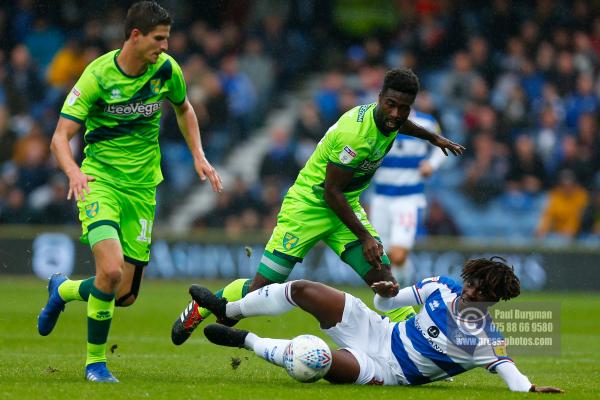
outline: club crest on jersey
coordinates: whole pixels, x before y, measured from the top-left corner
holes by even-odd
[[[150,86],[152,93],[157,94],[159,94],[162,86],[162,82],[160,78],[156,78],[158,79],[154,79],[150,80]]]
[[[340,160],[342,164],[349,164],[357,155],[357,154],[351,147],[347,146],[345,146],[341,153],[339,155],[339,160]]]
[[[97,214],[99,210],[99,204],[97,201],[86,205],[85,208],[86,215],[90,218],[94,218]]]
[[[284,249],[289,250],[293,249],[298,243],[300,239],[296,236],[288,232],[286,232],[283,238],[283,245]]]

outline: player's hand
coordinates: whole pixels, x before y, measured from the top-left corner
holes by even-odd
[[[85,195],[90,193],[88,182],[96,181],[94,177],[87,175],[82,172],[80,168],[74,168],[74,169],[66,173],[68,177],[69,181],[69,190],[67,196],[67,201],[73,198],[77,201],[80,200],[85,202]]]
[[[554,387],[548,386],[537,386],[533,384],[530,390],[529,389],[530,392],[543,393],[565,393],[562,389]]]
[[[221,192],[223,189],[221,178],[217,172],[203,155],[201,158],[194,159],[194,166],[198,175],[203,182],[208,178],[212,186],[214,192]]]
[[[430,162],[426,160],[422,160],[419,165],[419,171],[421,176],[425,178],[429,178],[432,175],[433,171],[433,167],[432,167]]]
[[[376,293],[383,297],[387,297],[387,298],[396,296],[399,290],[399,286],[397,282],[385,281],[379,281],[374,283],[370,286]]]
[[[367,262],[371,265],[377,270],[380,270],[382,267],[382,263],[383,247],[381,243],[371,236],[362,242],[364,256]]]
[[[462,155],[465,147],[450,140],[440,135],[436,135],[430,139],[430,143],[440,148],[447,157],[448,153],[448,150],[454,154],[455,156]]]

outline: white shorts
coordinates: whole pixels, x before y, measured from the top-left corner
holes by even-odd
[[[384,318],[369,308],[359,299],[345,292],[345,304],[342,321],[331,328],[322,330],[338,345],[343,349],[349,351],[358,361],[361,370],[355,384],[405,385],[406,383],[399,366],[391,350],[391,336],[394,325],[388,318]]]
[[[420,216],[425,208],[426,203],[423,195],[414,195],[393,197],[380,195],[373,195],[370,206],[370,221],[379,234],[383,244],[386,249],[393,247],[401,247],[407,249],[411,249],[414,243]]]

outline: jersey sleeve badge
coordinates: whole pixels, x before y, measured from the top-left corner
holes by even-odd
[[[357,153],[350,147],[346,145],[343,149],[341,153],[339,155],[339,159],[342,164],[348,164],[352,162],[357,155]]]
[[[81,94],[79,90],[75,87],[73,87],[71,92],[68,98],[68,100],[67,102],[69,106],[72,106],[80,96]]]
[[[504,340],[497,340],[493,342],[492,347],[494,354],[498,357],[507,357],[507,350],[506,341]]]

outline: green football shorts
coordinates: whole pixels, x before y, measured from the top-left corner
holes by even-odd
[[[322,240],[340,257],[346,250],[360,244],[357,238],[330,208],[324,205],[313,205],[298,199],[286,196],[278,216],[277,224],[266,246],[266,250],[272,253],[294,261],[300,262],[308,252],[318,241]],[[351,205],[359,220],[374,237],[378,237],[376,230],[372,227],[362,206],[358,202]]]
[[[91,230],[100,226],[107,225],[114,227],[118,232],[125,260],[131,264],[143,266],[147,265],[150,255],[151,235],[156,205],[156,188],[135,188],[117,187],[105,182],[93,181],[88,183],[91,192],[85,195],[86,200],[77,202],[79,210],[79,218],[82,224],[82,234],[81,239],[82,243],[90,244],[88,235]]]

